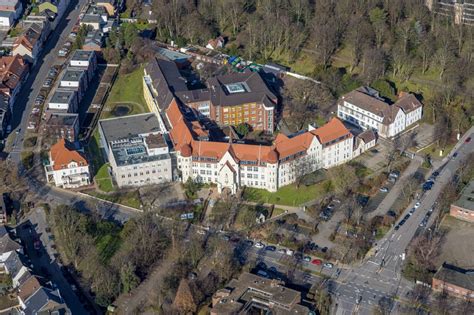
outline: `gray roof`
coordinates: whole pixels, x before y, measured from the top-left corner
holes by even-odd
[[[174,62],[153,58],[147,65],[145,68],[146,73],[150,76],[154,88],[157,92],[156,99],[160,108],[166,110],[168,106],[173,98],[175,93],[181,91],[187,91],[186,81],[181,75],[175,63]]]
[[[99,120],[99,124],[107,143],[128,138],[137,136],[141,134],[156,133],[161,131],[157,117],[152,113],[144,113],[146,114],[141,114],[122,117]]]
[[[0,11],[0,17],[9,17],[14,14],[14,11]]]
[[[459,199],[453,204],[464,209],[474,211],[474,180],[471,180],[468,185],[467,184],[461,193]]]
[[[161,47],[157,47],[156,50],[158,53],[172,61],[176,61],[177,62],[182,61],[186,61],[191,58],[191,56],[183,53],[168,49]]]
[[[94,14],[85,14],[82,19],[81,22],[82,23],[96,23],[100,24],[102,21],[100,15]]]
[[[47,126],[59,126],[70,127],[74,127],[74,125],[78,124],[78,120],[79,118],[78,114],[72,113],[52,113],[46,123]]]
[[[157,155],[149,155],[145,144],[146,138],[140,137],[132,137],[125,141],[111,145],[112,152],[117,166],[132,165],[148,162],[169,159],[170,157],[169,153]],[[163,141],[161,145],[167,147],[167,143]]]
[[[212,103],[216,106],[232,106],[250,103],[263,103],[265,106],[270,107],[274,106],[277,102],[277,98],[268,87],[259,73],[249,71],[249,70],[242,73],[234,73],[213,77],[208,80],[208,87],[210,91]]]
[[[90,60],[95,53],[94,51],[79,50],[75,50],[74,54],[72,55],[71,60],[83,61],[87,61]]]
[[[181,91],[176,93],[176,95],[183,103],[188,104],[188,103],[201,102],[210,101],[210,99],[211,95],[209,90],[207,89],[196,89],[198,90]]]
[[[4,253],[21,249],[21,245],[16,242],[13,240],[11,238],[4,226],[3,225],[0,229],[0,253]]]
[[[436,273],[434,276],[435,279],[438,279],[443,281],[469,290],[474,291],[474,270],[468,270],[445,263],[444,263]]]
[[[15,251],[12,251],[5,261],[5,264],[6,268],[13,278],[14,277],[15,277],[19,270],[24,266],[20,256],[20,254]]]
[[[421,107],[422,107],[422,105],[420,101],[413,94],[409,93],[405,93],[396,101],[397,102],[393,105],[399,107],[406,113],[408,113],[412,111]]]
[[[76,91],[72,90],[56,89],[53,95],[50,100],[50,103],[52,103],[71,104],[73,100],[76,96]]]
[[[24,313],[27,315],[35,315],[40,312],[55,309],[62,308],[66,308],[63,304],[62,298],[61,298],[58,290],[54,290],[54,291],[46,287],[42,287],[39,289],[25,301],[25,306]]]
[[[83,69],[79,68],[80,69],[74,68],[67,68],[61,79],[61,81],[72,81],[79,82],[84,75],[85,75],[85,71]]]

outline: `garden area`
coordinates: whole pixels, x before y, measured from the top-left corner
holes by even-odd
[[[294,206],[298,206],[315,199],[321,198],[326,194],[332,191],[331,180],[324,180],[312,185],[300,185],[292,184],[282,187],[276,192],[273,193],[263,189],[261,189],[246,187],[243,196],[245,200],[261,203],[269,203],[279,205]]]
[[[143,94],[143,67],[140,67],[129,74],[119,74],[113,85],[106,102],[104,110],[102,112],[102,119],[143,113],[148,111]]]

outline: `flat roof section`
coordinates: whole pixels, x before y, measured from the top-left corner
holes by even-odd
[[[156,133],[161,131],[157,117],[152,113],[141,114],[121,117],[99,120],[99,124],[102,130],[107,143],[143,134],[152,133]]]
[[[474,180],[471,180],[467,186],[465,187],[461,193],[461,195],[458,200],[454,203],[454,205],[467,210],[474,211]]]

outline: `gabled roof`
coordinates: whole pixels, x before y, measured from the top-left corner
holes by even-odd
[[[44,287],[40,287],[36,292],[27,299],[24,303],[26,307],[23,311],[26,315],[30,315],[37,314],[51,310],[57,309],[63,305],[63,302],[59,294],[59,290],[52,290],[48,288]]]
[[[28,70],[28,66],[22,57],[18,55],[13,56],[4,56],[0,58],[0,88],[4,87],[10,90],[14,90]]]
[[[329,122],[322,126],[310,132],[314,135],[317,136],[321,144],[327,144],[333,141],[336,141],[344,137],[352,137],[352,134],[350,132],[339,119],[334,117]]]
[[[20,299],[24,302],[25,301],[31,296],[39,289],[41,288],[41,284],[36,276],[30,276],[25,282],[19,286],[18,291],[18,295]]]
[[[80,166],[88,166],[87,160],[82,156],[79,152],[69,148],[67,144],[65,139],[61,139],[51,147],[50,153],[53,165],[53,169],[56,170],[65,169],[72,162],[76,162]]]
[[[402,93],[400,98],[398,99],[394,105],[400,108],[406,113],[408,113],[419,108],[423,106],[419,100],[413,94],[409,93]]]
[[[41,36],[41,30],[40,26],[36,24],[32,24],[31,26],[18,37],[17,38],[14,43],[13,46],[14,49],[19,46],[22,45],[30,51],[32,51],[34,47],[40,38]]]
[[[434,276],[434,279],[437,279],[469,290],[474,292],[474,270],[469,270],[445,263],[444,263],[436,273]]]

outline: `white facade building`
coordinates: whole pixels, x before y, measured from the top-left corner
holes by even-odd
[[[391,138],[403,132],[409,126],[421,119],[422,115],[422,105],[413,94],[403,93],[395,103],[390,105],[382,98],[376,90],[366,87],[362,87],[342,96],[338,103],[338,117],[365,130],[375,130],[381,138]]]
[[[169,182],[173,180],[173,165],[168,144],[167,135],[163,133],[159,126],[157,117],[153,114],[148,113],[123,117],[99,120],[99,131],[101,138],[101,144],[105,151],[108,158],[113,176],[118,187],[124,187],[139,186]]]
[[[79,152],[69,148],[69,146],[64,139],[60,139],[59,142],[52,146],[49,155],[49,165],[45,165],[45,169],[48,183],[54,183],[56,186],[64,188],[76,188],[90,184],[90,174],[88,162]]]

